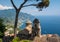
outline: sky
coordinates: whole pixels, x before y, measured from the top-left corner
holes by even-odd
[[[46,16],[50,15],[49,16],[51,15],[52,16],[60,16],[60,0],[50,0],[50,4],[48,8],[47,6],[47,8],[42,10],[43,11],[38,11],[38,9],[37,8],[32,6],[28,7],[22,8],[21,12],[27,13],[35,16],[44,16],[42,15]],[[11,9],[13,9],[13,7],[10,1],[11,0],[0,0],[0,10]],[[22,0],[13,0],[16,6],[19,7],[19,5],[24,1]],[[37,3],[35,1],[30,1],[25,4]]]

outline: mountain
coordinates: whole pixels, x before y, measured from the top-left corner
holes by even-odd
[[[0,18],[4,18],[5,21],[4,22],[7,25],[8,24],[9,25],[11,24],[11,25],[14,25],[15,17],[16,14],[14,9],[9,9],[9,10],[0,10]],[[19,13],[19,18],[18,18],[18,25],[21,25],[23,23],[26,22],[26,20],[30,20],[33,21],[35,17],[29,14],[21,12]],[[6,23],[7,23],[7,24]]]

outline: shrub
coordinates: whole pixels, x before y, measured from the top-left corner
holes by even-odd
[[[5,25],[3,24],[4,20],[0,18],[0,37],[1,39],[4,35],[4,31],[7,29],[5,29]]]
[[[0,39],[0,42],[2,42],[2,39]]]
[[[22,40],[19,42],[32,42],[29,40]]]
[[[13,39],[12,42],[19,42],[19,38],[17,37]]]

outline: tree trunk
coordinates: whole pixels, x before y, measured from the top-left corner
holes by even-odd
[[[19,12],[20,11],[16,10],[16,15],[15,19],[14,30],[14,39],[16,36],[17,32],[17,28],[18,18]]]
[[[16,7],[13,1],[14,0],[11,0],[11,2],[16,11],[15,23],[14,26],[14,39],[16,37],[17,25],[18,21],[18,17],[19,13],[23,6],[28,0],[24,0],[24,1],[20,6],[19,8]]]

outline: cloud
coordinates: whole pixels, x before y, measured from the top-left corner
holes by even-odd
[[[12,8],[14,7],[4,6],[0,4],[0,10],[10,9],[14,9]]]

